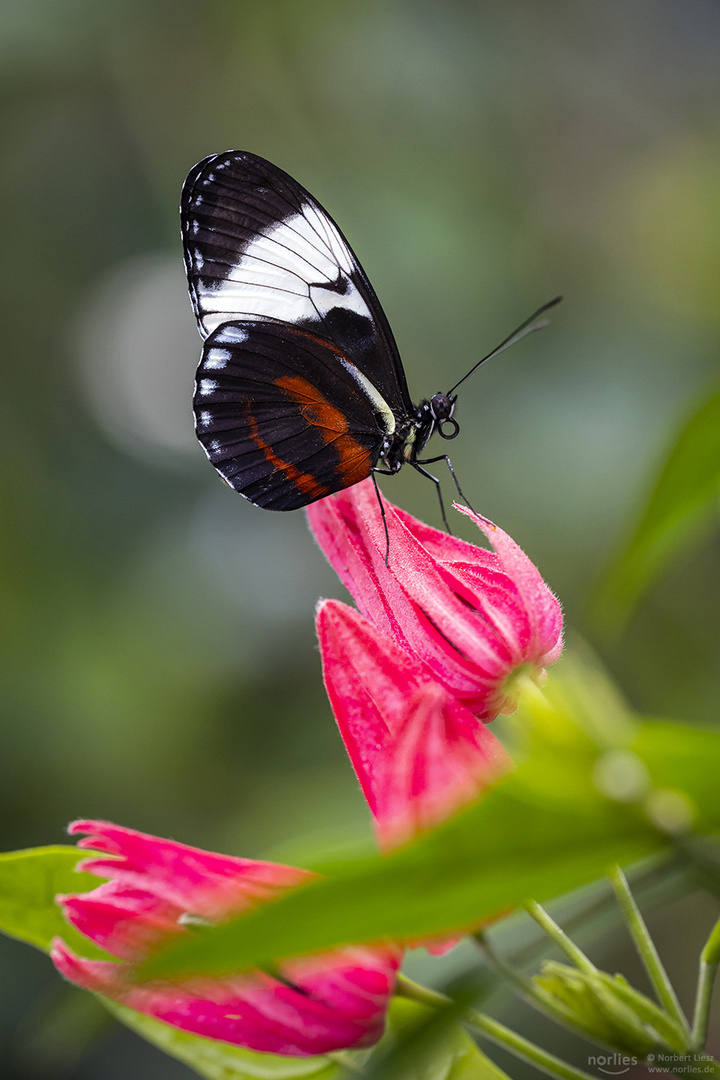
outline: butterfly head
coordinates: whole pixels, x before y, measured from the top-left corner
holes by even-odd
[[[429,409],[433,424],[433,430],[437,431],[441,437],[447,440],[455,439],[459,432],[459,426],[453,415],[457,399],[456,395],[437,393],[430,398]]]

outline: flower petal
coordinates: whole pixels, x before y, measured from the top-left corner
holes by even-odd
[[[279,890],[299,884],[309,876],[307,871],[276,864],[216,854],[103,821],[79,820],[69,826],[70,835],[85,833],[91,834],[78,841],[78,846],[106,853],[112,858],[91,857],[82,861],[78,868],[143,890],[149,877],[153,882],[153,893],[180,909],[210,920],[221,918],[276,895]]]
[[[537,568],[512,538],[496,525],[491,526],[471,510],[458,504],[454,504],[456,509],[473,520],[484,533],[492,544],[507,574],[514,582],[525,606],[534,632],[532,640],[528,644],[528,650],[538,656],[543,664],[555,662],[563,648],[562,631],[562,611],[559,601],[547,586]]]
[[[92,961],[78,957],[59,939],[54,940],[51,955],[57,969],[73,983],[189,1032],[256,1050],[287,1055],[310,1056],[344,1048],[370,1046],[380,1038],[401,955],[398,949],[350,949],[305,961],[294,961],[280,968],[289,981],[283,982],[263,973],[213,980],[204,977],[178,984],[133,983],[131,966],[105,961]]]
[[[496,738],[413,658],[378,632],[368,620],[337,600],[321,603],[316,617],[327,691],[345,745],[375,820],[382,845],[389,848],[410,839],[418,832],[430,828],[478,796],[485,787],[510,767],[510,759]]]
[[[183,931],[182,909],[147,890],[110,881],[87,893],[58,895],[55,900],[62,907],[65,917],[78,931],[111,954],[125,960],[131,961],[150,952],[158,940]]]

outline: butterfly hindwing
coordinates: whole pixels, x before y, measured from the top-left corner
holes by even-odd
[[[181,213],[185,258],[191,296],[201,334],[206,338],[227,321],[279,322],[311,331],[341,351],[370,380],[396,415],[409,416],[413,411],[398,351],[382,308],[360,264],[334,221],[305,189],[281,169],[252,154],[232,151],[206,158],[190,172],[183,189]]]
[[[301,328],[279,323],[237,320],[223,324],[206,339],[197,376],[194,404],[197,434],[212,464],[231,487],[259,506],[277,510],[294,510],[367,478],[377,461],[384,436],[395,427],[392,411],[358,369],[331,344]]]

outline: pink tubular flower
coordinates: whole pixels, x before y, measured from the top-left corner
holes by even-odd
[[[345,745],[374,819],[381,845],[386,849],[408,841],[419,832],[435,826],[464,805],[475,799],[485,787],[510,767],[510,759],[496,738],[413,657],[379,633],[369,621],[339,601],[328,600],[319,605],[316,621],[327,691]]]
[[[508,535],[464,507],[456,506],[480,527],[496,549],[492,553],[426,525],[384,500],[389,540],[389,566],[385,565],[386,537],[374,487],[369,480],[308,506],[308,518],[319,544],[362,612],[385,636],[422,661],[437,680],[477,716],[486,721],[515,710],[518,699],[513,677],[522,670],[537,680],[544,675],[544,667],[558,658],[562,649],[562,617],[560,605],[533,564]]]
[[[79,868],[109,879],[90,892],[57,897],[71,925],[122,962],[88,960],[75,955],[60,938],[53,941],[52,958],[59,971],[72,982],[184,1030],[251,1049],[287,1055],[311,1056],[343,1048],[372,1046],[383,1034],[386,1012],[402,954],[397,947],[347,947],[328,954],[282,962],[278,979],[260,971],[225,977],[199,976],[179,982],[134,983],[133,969],[171,935],[186,934],[191,923],[217,922],[308,880],[308,871],[280,865],[219,855],[104,822],[78,821],[70,826],[70,833],[91,833],[77,844],[105,854],[82,861]]]

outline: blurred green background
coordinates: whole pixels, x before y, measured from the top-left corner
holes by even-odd
[[[586,616],[593,582],[634,521],[673,431],[718,381],[720,262],[720,6],[710,0],[446,0],[0,0],[0,300],[3,350],[1,524],[3,637],[0,820],[2,850],[61,841],[69,819],[94,816],[236,854],[292,859],[368,832],[367,817],[323,694],[312,622],[317,597],[343,594],[313,543],[302,514],[270,514],[252,507],[221,484],[194,440],[189,400],[200,346],[185,290],[177,221],[179,191],[188,168],[208,153],[237,147],[264,155],[297,177],[335,216],[366,268],[394,329],[415,399],[446,388],[542,302],[564,293],[550,327],[488,366],[462,387],[453,460],[466,493],[522,545],[563,600],[568,620],[597,647],[636,708],[695,722],[713,719],[719,696],[717,538],[687,552],[642,602],[621,639],[602,640]],[[128,1033],[116,1033],[77,1054],[51,1035],[58,983],[45,958],[3,939],[0,1056],[10,1074],[88,1079],[190,1076]],[[433,486],[405,473],[383,484],[389,497],[438,525]]]

